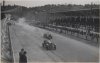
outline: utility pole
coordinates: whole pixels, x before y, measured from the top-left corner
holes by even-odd
[[[91,8],[90,6],[91,10],[91,16],[92,16],[93,4],[93,2],[91,2]]]
[[[5,5],[5,0],[3,0],[3,8]]]

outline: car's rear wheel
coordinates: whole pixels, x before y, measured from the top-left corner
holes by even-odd
[[[53,49],[56,50],[56,46],[55,44]]]
[[[45,45],[46,44],[42,43],[42,46],[45,47]]]
[[[46,47],[47,50],[50,50],[50,47]]]

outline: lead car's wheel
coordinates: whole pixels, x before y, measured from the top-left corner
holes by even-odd
[[[56,50],[56,45],[54,45],[53,48],[53,50]]]
[[[46,44],[42,43],[42,46],[45,47],[45,45]]]
[[[50,47],[46,47],[47,50],[50,50]]]

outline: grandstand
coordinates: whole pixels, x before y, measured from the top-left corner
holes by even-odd
[[[64,12],[61,12],[49,13],[49,17],[47,17],[48,19],[46,23],[45,26],[46,27],[51,29],[51,28],[56,30],[60,30],[60,32],[64,31],[65,33],[69,31],[69,33],[70,31],[72,36],[73,32],[75,35],[77,32],[77,35],[83,35],[81,38],[84,36],[87,38],[85,38],[87,41],[89,36],[90,37],[92,38],[88,40],[90,40],[97,38],[96,39],[97,43],[99,40],[99,33],[100,35],[99,30],[99,18],[100,20],[99,15],[99,9],[97,8],[89,8],[91,9],[86,9],[76,10],[72,10]],[[48,25],[46,25],[46,24],[50,24]],[[44,24],[43,25],[44,27]]]

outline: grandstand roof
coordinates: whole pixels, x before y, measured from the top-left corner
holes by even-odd
[[[57,14],[69,16],[99,16],[99,8],[95,8],[91,9],[84,9],[76,10],[72,10],[64,12],[60,12],[50,13],[53,14]]]

